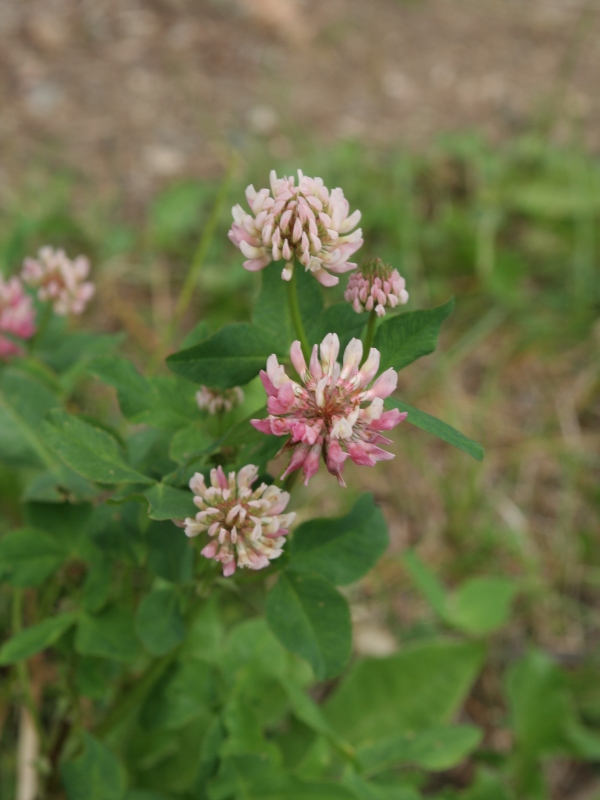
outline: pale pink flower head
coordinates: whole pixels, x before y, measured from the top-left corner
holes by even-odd
[[[375,310],[377,316],[381,317],[385,315],[387,307],[395,308],[396,306],[406,304],[409,298],[405,285],[405,279],[394,269],[377,257],[371,260],[350,276],[344,296],[346,300],[352,304],[354,310],[358,313],[368,312]]]
[[[229,577],[239,566],[257,570],[267,567],[270,561],[280,556],[291,524],[297,516],[294,512],[283,514],[291,496],[274,485],[260,484],[255,490],[251,488],[258,474],[258,467],[248,464],[236,473],[231,471],[227,477],[220,466],[210,472],[211,485],[207,487],[202,473],[196,473],[190,481],[189,485],[194,494],[194,502],[199,510],[195,517],[185,519],[185,534],[190,537],[206,532],[210,540],[200,552],[208,559],[214,559],[222,563],[224,576]]]
[[[295,258],[325,286],[334,286],[340,281],[336,275],[355,269],[356,265],[347,261],[363,244],[361,228],[354,230],[362,215],[358,210],[349,215],[349,204],[340,188],[330,190],[325,187],[322,179],[305,177],[299,169],[297,187],[294,177],[277,178],[275,171],[270,172],[270,189],[264,188],[257,192],[251,184],[246,190],[246,197],[252,213],[247,212],[238,204],[232,210],[234,221],[228,236],[247,258],[243,265],[249,271],[259,271],[273,261],[285,260],[282,279],[291,280]]]
[[[212,389],[202,385],[196,395],[196,400],[199,408],[208,411],[209,414],[214,415],[231,411],[235,407],[241,404],[244,399],[244,394],[242,389],[238,386],[224,390]]]
[[[19,344],[1,333],[6,333],[18,339],[26,340],[32,337],[36,331],[35,316],[31,298],[25,292],[22,284],[18,278],[13,277],[6,281],[0,276],[0,357],[4,359],[14,355],[23,355],[23,349]]]
[[[383,411],[383,400],[396,389],[397,373],[391,368],[384,372],[367,388],[379,370],[380,352],[373,347],[361,367],[363,348],[360,339],[352,339],[345,350],[342,365],[337,361],[340,345],[338,335],[330,332],[319,346],[315,345],[307,367],[299,342],[295,341],[291,348],[291,361],[301,380],[301,384],[290,379],[273,354],[268,358],[266,371],[261,371],[260,375],[267,394],[269,416],[263,420],[251,420],[251,424],[259,431],[280,436],[290,436],[285,448],[291,450],[291,460],[282,478],[302,466],[306,483],[318,471],[321,454],[329,472],[336,476],[340,485],[345,486],[342,474],[345,460],[349,458],[357,464],[372,466],[378,461],[392,459],[393,455],[378,445],[392,443],[379,432],[394,427],[408,416],[396,409]]]
[[[56,314],[63,316],[71,314],[80,315],[96,291],[93,283],[85,280],[89,276],[90,266],[87,257],[79,256],[73,260],[69,259],[63,250],[44,247],[39,250],[37,259],[25,258],[22,270],[22,278],[24,282],[38,290],[38,298],[42,301],[50,301]]]

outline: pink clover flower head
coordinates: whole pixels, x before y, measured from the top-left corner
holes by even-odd
[[[31,338],[34,334],[36,329],[35,320],[35,313],[31,298],[25,292],[21,282],[18,278],[13,277],[6,281],[0,276],[0,357],[4,359],[23,354],[23,349],[19,343],[6,336],[1,335],[3,333],[9,334],[13,337],[24,340]]]
[[[405,280],[398,271],[378,258],[371,260],[350,276],[344,296],[346,300],[352,304],[354,310],[358,313],[369,312],[374,310],[380,318],[386,314],[386,307],[394,308],[407,303],[409,295],[405,287]]]
[[[243,391],[239,386],[224,390],[212,389],[202,385],[200,389],[196,394],[196,399],[198,406],[201,410],[207,410],[209,414],[214,415],[231,411],[235,407],[241,404],[244,399],[244,395]]]
[[[374,466],[378,461],[393,459],[393,455],[378,445],[392,443],[380,433],[393,428],[408,416],[396,409],[383,411],[383,400],[396,389],[397,373],[391,368],[382,373],[368,389],[379,369],[380,353],[373,347],[361,367],[363,348],[360,339],[352,339],[345,350],[342,365],[337,360],[340,348],[339,337],[334,333],[328,333],[319,346],[315,345],[307,367],[299,342],[295,341],[291,348],[291,361],[302,383],[291,380],[273,354],[268,358],[266,371],[260,373],[267,395],[269,416],[262,420],[251,420],[251,424],[258,430],[267,434],[290,437],[284,449],[291,450],[291,459],[283,477],[302,466],[307,486],[309,479],[317,472],[322,455],[329,472],[336,476],[341,486],[345,486],[342,474],[347,457],[359,465]]]
[[[42,301],[50,301],[56,314],[61,316],[82,314],[95,292],[95,284],[85,280],[89,276],[90,267],[89,260],[83,256],[70,260],[62,249],[55,250],[50,247],[44,247],[39,250],[37,259],[25,258],[22,270],[22,278],[24,282],[38,290],[38,298]]]
[[[280,556],[290,527],[296,516],[295,512],[283,514],[291,496],[274,485],[260,484],[255,490],[251,488],[257,477],[258,469],[255,465],[247,465],[236,473],[231,471],[227,477],[221,467],[211,470],[210,477],[211,486],[206,486],[202,473],[196,473],[190,481],[189,485],[194,494],[194,502],[199,510],[195,517],[185,519],[185,533],[190,538],[207,531],[209,538],[208,544],[200,552],[207,558],[222,562],[224,576],[229,577],[239,566],[257,570],[267,567],[270,561]]]
[[[274,170],[270,174],[270,189],[264,188],[257,192],[251,184],[246,190],[246,198],[252,213],[247,212],[238,204],[232,210],[234,220],[228,236],[247,258],[243,265],[249,271],[261,270],[273,261],[285,260],[282,276],[284,280],[291,280],[294,266],[294,256],[324,286],[334,286],[340,281],[336,275],[355,269],[356,265],[347,261],[363,244],[362,230],[356,227],[361,217],[360,210],[349,214],[349,204],[340,188],[330,190],[325,187],[322,179],[307,177],[298,169],[298,186],[293,176],[278,178]]]

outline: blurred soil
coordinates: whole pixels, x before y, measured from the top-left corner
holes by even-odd
[[[596,87],[600,66],[600,2],[596,0],[281,0],[1,0],[0,5],[0,145],[1,151],[0,184],[5,190],[32,160],[69,168],[98,185],[109,185],[139,203],[164,180],[188,175],[209,177],[220,172],[230,145],[242,148],[248,140],[258,138],[276,159],[293,155],[297,140],[307,133],[320,142],[350,137],[381,145],[399,141],[418,147],[442,131],[475,128],[495,138],[518,132],[545,115],[577,126],[589,147],[600,150],[600,109]],[[559,124],[552,127],[554,136],[564,135]]]

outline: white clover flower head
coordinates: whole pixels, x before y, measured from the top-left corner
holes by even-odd
[[[338,275],[356,268],[356,264],[347,261],[363,244],[362,230],[356,227],[360,220],[360,210],[349,214],[349,205],[340,187],[329,191],[321,178],[309,178],[298,169],[298,186],[293,176],[278,178],[274,170],[270,175],[270,189],[264,188],[257,192],[252,185],[246,187],[246,197],[252,213],[247,212],[238,204],[232,209],[233,223],[228,236],[247,258],[243,265],[249,271],[261,270],[273,261],[285,260],[281,278],[288,281],[292,278],[295,258],[324,286],[335,286],[339,281]]]
[[[26,284],[38,290],[38,297],[42,302],[51,301],[54,312],[61,316],[82,314],[95,292],[95,284],[86,280],[90,270],[89,260],[82,255],[73,260],[69,259],[63,250],[44,246],[39,251],[36,259],[26,258],[23,265],[21,277]]]
[[[12,337],[23,340],[29,339],[34,335],[36,328],[34,311],[31,298],[25,292],[21,281],[15,276],[6,281],[0,276],[0,360],[15,356],[23,355],[23,349],[20,344],[2,333],[8,334]]]
[[[407,302],[409,297],[405,287],[405,280],[398,271],[378,258],[371,260],[350,275],[344,297],[352,306],[357,313],[369,312],[375,310],[377,316],[381,317],[385,315],[387,307],[394,308]]]
[[[341,344],[336,333],[329,333],[319,346],[314,346],[308,367],[302,353],[300,342],[296,341],[291,346],[290,357],[301,383],[282,377],[282,369],[275,355],[269,357],[266,371],[261,371],[260,376],[268,396],[268,418],[251,420],[251,424],[262,433],[290,437],[284,448],[291,451],[291,459],[283,477],[302,466],[306,483],[317,472],[322,455],[329,472],[336,476],[340,485],[345,486],[342,474],[347,457],[359,465],[374,466],[377,461],[393,459],[394,455],[381,448],[379,444],[391,444],[390,440],[381,435],[381,431],[390,430],[406,418],[407,414],[397,410],[383,411],[383,400],[396,389],[397,373],[391,368],[382,373],[368,389],[379,369],[380,352],[373,347],[362,366],[363,345],[359,339],[352,339],[345,350],[342,365],[337,360]]]
[[[198,406],[201,410],[206,410],[209,414],[214,415],[231,411],[234,407],[238,406],[244,401],[244,394],[242,389],[238,386],[226,390],[212,389],[202,385],[196,395],[196,399]]]
[[[195,517],[185,519],[185,533],[190,538],[206,532],[211,539],[201,551],[206,558],[220,561],[223,566],[223,575],[227,577],[233,574],[237,567],[259,570],[268,566],[270,561],[280,556],[290,527],[296,516],[295,512],[283,514],[291,496],[274,485],[260,484],[255,490],[251,488],[257,477],[258,469],[255,465],[247,465],[236,473],[231,471],[227,477],[221,466],[211,470],[210,477],[211,486],[206,486],[202,473],[196,473],[190,481],[190,488],[194,494],[194,502],[199,510]]]

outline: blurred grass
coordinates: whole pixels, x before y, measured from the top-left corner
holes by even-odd
[[[301,161],[275,164],[280,175],[301,166],[305,173],[321,175],[328,186],[342,186],[352,208],[362,209],[366,243],[359,257],[379,256],[395,265],[407,279],[411,308],[430,306],[458,296],[457,312],[446,325],[440,351],[401,373],[400,390],[407,401],[453,424],[486,446],[483,466],[416,430],[400,429],[396,436],[396,460],[350,476],[369,485],[385,508],[392,532],[392,551],[360,590],[359,601],[368,603],[402,637],[417,635],[429,615],[409,582],[399,555],[410,545],[451,585],[478,573],[518,576],[522,587],[515,622],[505,635],[507,649],[520,651],[531,637],[556,654],[586,660],[597,640],[600,582],[600,463],[599,270],[600,162],[577,147],[559,148],[532,134],[493,148],[473,134],[442,138],[426,152],[373,151],[351,142],[329,149],[303,143]],[[73,176],[53,176],[33,169],[2,203],[0,218],[0,265],[5,274],[17,270],[23,257],[43,244],[63,245],[70,254],[90,253],[99,287],[93,321],[104,330],[128,329],[130,356],[150,362],[157,347],[157,332],[171,323],[182,285],[219,191],[219,184],[189,180],[163,188],[142,215],[130,216],[118,197],[100,197]],[[181,330],[188,330],[200,318],[207,318],[213,330],[230,319],[246,320],[260,280],[242,269],[240,253],[226,240],[230,206],[243,200],[244,185],[267,186],[270,164],[257,145],[239,166],[197,282],[197,292]],[[315,487],[314,500],[328,510],[328,486]],[[342,299],[344,280],[330,298]]]

